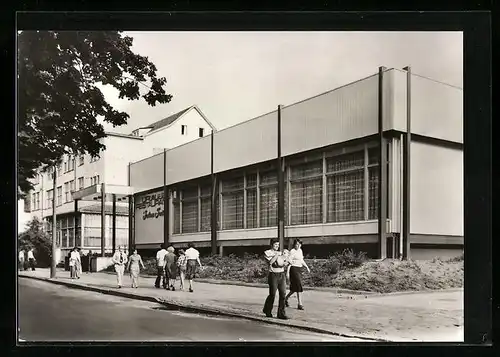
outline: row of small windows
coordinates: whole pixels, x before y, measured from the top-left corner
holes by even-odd
[[[379,149],[366,147],[358,151],[329,157],[325,156],[287,166],[285,174],[285,225],[299,225],[338,222],[349,222],[378,219]],[[216,196],[217,218],[217,229],[228,230],[277,226],[278,219],[278,183],[276,170],[267,169],[221,180],[219,189]],[[174,221],[173,230],[174,234],[201,232],[211,231],[211,184],[207,182],[193,187],[187,187],[174,191],[173,198]]]
[[[71,193],[76,191],[75,180],[71,180],[56,188],[57,197],[56,195],[56,206],[60,206],[64,203],[72,202],[72,198]],[[31,200],[31,211],[42,209],[41,204],[41,200],[40,196],[41,192],[32,193]],[[53,189],[46,190],[46,203],[45,208],[52,208]],[[99,174],[95,176],[90,178],[90,186],[100,184],[100,179]],[[85,178],[81,176],[78,180],[78,190],[85,188]],[[64,196],[63,193],[63,187],[64,189]]]
[[[181,135],[187,135],[187,125],[181,125]],[[204,128],[198,128],[198,134],[200,138],[204,136]]]

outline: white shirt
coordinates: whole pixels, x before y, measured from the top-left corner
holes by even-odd
[[[283,254],[279,251],[275,251],[271,249],[264,251],[265,260],[266,259],[268,263],[270,262],[275,255],[281,255]],[[272,264],[274,265],[269,264],[269,270],[270,272],[279,273],[284,272],[284,267],[281,267],[277,266],[276,262]]]
[[[20,260],[24,260],[25,256],[25,255],[24,251],[20,251],[19,254],[19,258]]]
[[[303,260],[304,258],[303,253],[301,248],[297,249],[293,248],[292,250],[291,248],[289,259],[291,266],[298,267],[300,267],[299,268],[303,266]]]
[[[193,260],[198,259],[200,255],[199,251],[194,248],[190,248],[185,251],[185,255],[187,260]]]
[[[158,251],[156,255],[157,264],[160,268],[161,267],[165,265],[165,257],[167,253],[167,250],[163,249],[162,249]]]
[[[34,259],[34,256],[33,251],[29,250],[27,255],[28,259]]]
[[[117,251],[113,256],[113,262],[116,264],[126,264],[128,259],[126,254],[123,252],[121,252]]]
[[[71,261],[75,261],[75,262],[80,260],[80,256],[79,252],[75,251],[72,251],[70,254],[70,263]]]

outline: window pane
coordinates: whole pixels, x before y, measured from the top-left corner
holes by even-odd
[[[182,233],[192,233],[198,231],[198,203],[197,199],[195,200],[183,201],[182,210]]]
[[[75,245],[81,247],[82,243],[81,236],[81,228],[76,228]]]
[[[322,161],[317,161],[309,163],[293,166],[291,168],[291,179],[293,180],[306,178],[310,177],[314,177],[322,174],[323,170]]]
[[[322,222],[322,178],[317,179],[291,183],[291,225],[304,224],[314,224]]]
[[[243,191],[236,192],[228,193],[222,195],[223,205],[223,229],[239,229],[243,228]]]
[[[67,231],[68,230],[64,229],[62,231],[62,247],[68,247],[68,238]]]
[[[173,233],[175,234],[179,234],[180,232],[180,203],[179,201],[175,201],[173,202],[174,214],[174,222]]]
[[[85,247],[100,247],[101,243],[101,235],[100,228],[85,227],[84,230],[85,231],[84,242]]]
[[[378,193],[379,171],[379,166],[369,167],[369,219],[378,219],[378,199],[379,191]]]
[[[247,228],[256,228],[257,226],[257,193],[256,189],[248,189],[247,192]]]
[[[364,151],[358,151],[360,152],[351,153],[337,156],[333,157],[327,159],[327,172],[333,172],[351,169],[359,168],[364,166]]]
[[[247,187],[255,187],[257,183],[257,174],[247,174]]]
[[[277,226],[277,210],[278,190],[277,186],[271,186],[269,187],[264,187],[260,189],[260,226],[262,227]]]
[[[200,187],[201,192],[201,196],[211,196],[211,192],[212,188],[211,184],[207,184]]]
[[[225,192],[233,190],[243,189],[244,187],[244,180],[243,176],[238,178],[234,178],[225,180],[223,178],[222,183],[222,192]]]
[[[75,242],[74,231],[72,228],[67,230],[68,231],[69,245],[70,247],[74,247],[75,246]]]
[[[368,164],[378,164],[380,160],[380,151],[379,147],[374,147],[376,148],[372,148],[368,149],[368,155],[369,161],[368,159]]]
[[[209,197],[201,199],[201,230],[202,232],[206,232],[211,230],[211,198]]]
[[[275,171],[268,171],[270,172],[260,173],[260,185],[273,184],[277,184],[278,181],[277,176],[277,172]]]
[[[327,218],[328,222],[359,221],[364,219],[364,173],[362,169],[356,171],[333,175],[327,178]]]
[[[198,188],[196,187],[192,188],[182,190],[182,199],[198,198]]]

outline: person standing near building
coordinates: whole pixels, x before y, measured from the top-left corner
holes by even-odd
[[[305,267],[310,274],[310,270],[306,263],[305,264],[303,253],[301,247],[303,242],[299,239],[295,239],[293,245],[293,249],[291,249],[289,258],[290,266],[289,264],[288,269],[290,280],[290,291],[285,299],[285,304],[287,308],[289,306],[288,299],[295,293],[297,294],[298,306],[298,310],[304,310],[301,298],[301,294],[303,291],[301,274],[302,272],[302,268]]]
[[[286,279],[285,272],[285,265],[288,263],[279,250],[280,248],[279,239],[273,238],[270,242],[271,248],[264,252],[264,257],[269,267],[268,279],[269,289],[269,294],[265,301],[263,311],[266,317],[272,317],[272,311],[275,299],[276,291],[277,289],[279,293],[279,300],[277,317],[284,320],[288,319],[285,312]]]
[[[185,252],[186,260],[187,260],[186,265],[186,277],[189,281],[189,292],[193,292],[193,281],[196,276],[197,268],[199,264],[200,269],[204,269],[199,258],[200,254],[198,250],[195,247],[193,243],[189,243],[188,248]]]
[[[26,266],[25,253],[24,249],[22,249],[19,251],[18,260],[18,266],[19,270],[26,270]]]
[[[166,285],[165,289],[175,291],[175,289],[174,284],[177,276],[175,248],[173,246],[169,246],[167,249],[167,253],[165,256],[165,265]]]
[[[128,260],[126,255],[123,251],[123,247],[119,245],[118,251],[114,253],[112,260],[114,264],[115,270],[117,274],[117,278],[118,288],[121,288],[122,284],[125,267],[126,264]]]
[[[159,251],[158,251],[156,255],[157,271],[157,276],[155,282],[155,286],[156,288],[160,288],[160,284],[161,282],[163,288],[167,287],[166,281],[165,270],[165,257],[167,253],[167,251],[164,244],[162,244]]]
[[[35,267],[36,261],[34,254],[34,252],[33,248],[30,248],[27,254],[28,264],[32,271],[35,271]]]
[[[184,282],[186,271],[187,258],[186,257],[184,249],[180,249],[179,252],[179,256],[177,260],[178,274],[179,272],[180,282],[180,289],[184,291]]]
[[[130,257],[128,263],[127,268],[130,272],[131,277],[132,281],[132,288],[138,288],[138,284],[140,271],[140,267],[141,265],[143,270],[145,267],[141,257],[138,253],[137,249],[133,249],[133,253]]]
[[[76,247],[71,251],[69,259],[70,274],[70,278],[72,279],[79,278],[79,267],[78,267],[81,261],[81,258],[79,253]]]

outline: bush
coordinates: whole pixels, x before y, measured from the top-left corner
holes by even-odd
[[[352,249],[344,249],[341,253],[337,253],[332,257],[337,260],[341,269],[352,269],[360,266],[367,261],[367,256],[365,252],[354,253]]]
[[[27,230],[18,236],[18,242],[19,250],[23,250],[27,251],[31,248],[33,248],[37,266],[43,268],[50,267],[52,255],[52,242],[50,236],[43,229],[43,224],[36,216],[32,220],[27,223]]]
[[[450,262],[451,263],[464,261],[464,254],[463,252],[460,256],[454,257],[447,260],[446,261],[446,262]]]

